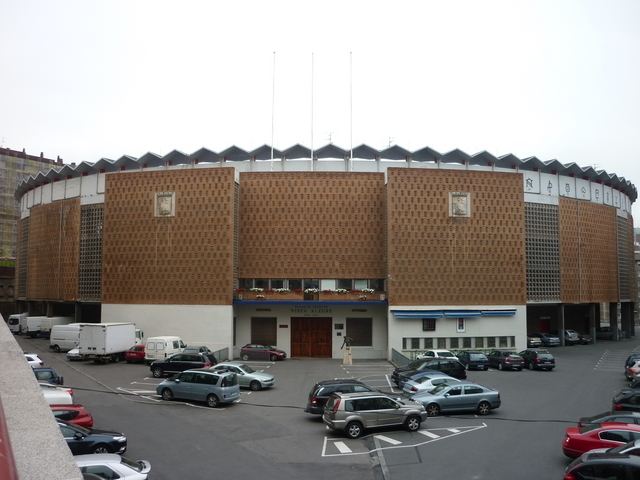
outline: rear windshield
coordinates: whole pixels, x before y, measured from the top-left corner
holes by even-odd
[[[538,353],[538,358],[542,359],[549,360],[553,359],[553,356],[551,354],[547,353]]]
[[[469,356],[471,360],[484,360],[488,358],[483,354],[475,354],[473,353],[469,355]]]
[[[236,374],[231,374],[222,378],[221,386],[223,387],[227,387],[234,386],[238,384],[238,382]]]
[[[332,409],[335,402],[335,397],[329,397],[329,398],[326,404],[326,409],[330,410]]]

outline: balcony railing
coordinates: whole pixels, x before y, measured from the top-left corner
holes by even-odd
[[[250,290],[238,289],[234,291],[234,299],[239,300],[274,301],[347,301],[351,302],[356,301],[382,301],[386,300],[386,292],[382,291],[368,291],[358,290],[336,291],[328,290],[324,291],[312,292],[301,290],[289,290],[285,291],[271,290]]]

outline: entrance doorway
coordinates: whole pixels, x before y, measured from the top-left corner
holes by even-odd
[[[332,354],[332,318],[302,317],[291,317],[291,357],[314,357],[331,358]]]

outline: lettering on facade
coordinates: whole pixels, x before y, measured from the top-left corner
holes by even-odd
[[[311,306],[299,305],[295,305],[291,307],[291,314],[303,315],[312,316],[324,315],[328,315],[332,314],[332,309],[327,306]]]

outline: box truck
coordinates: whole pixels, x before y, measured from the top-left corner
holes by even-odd
[[[74,321],[74,317],[65,316],[53,317],[48,317],[40,323],[40,335],[44,337],[49,338],[51,333],[52,328],[57,325],[68,325]]]
[[[28,316],[26,319],[26,334],[32,338],[37,337],[40,333],[40,329],[42,322],[46,321],[47,317],[45,316]]]
[[[135,324],[131,323],[102,323],[92,324],[84,323],[80,325],[79,340],[78,346],[80,355],[85,359],[92,359],[97,363],[105,363],[111,361],[118,361],[124,358],[124,353],[136,343],[136,331]]]
[[[29,313],[25,312],[23,313],[10,315],[7,322],[9,327],[10,331],[15,334],[22,334],[21,321],[22,323],[26,322],[26,319]]]

